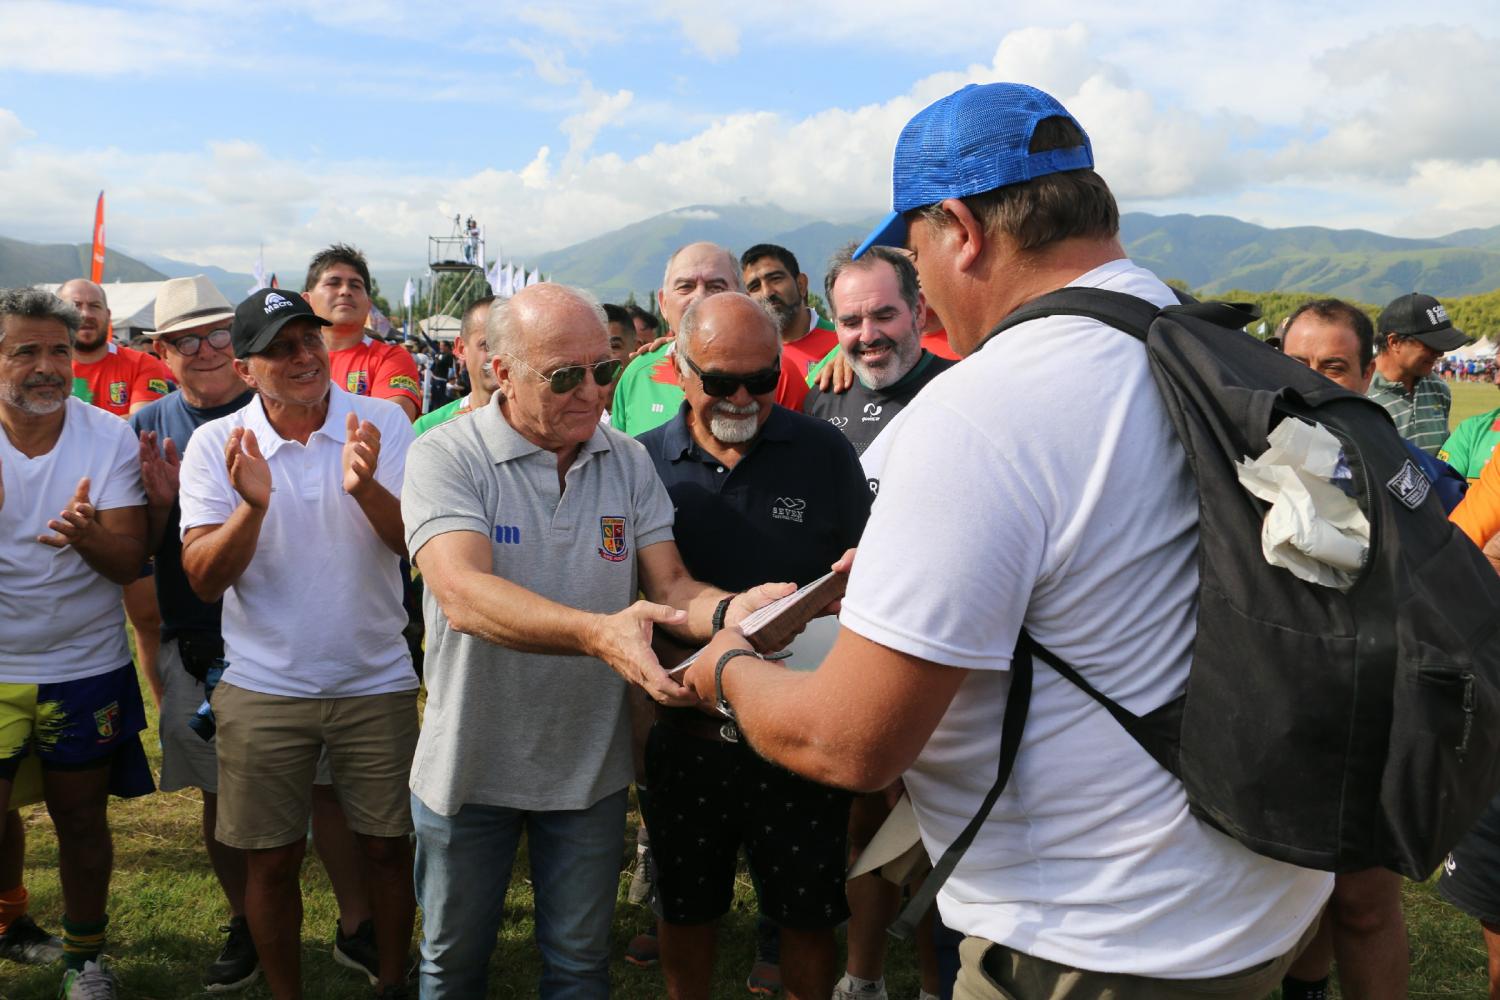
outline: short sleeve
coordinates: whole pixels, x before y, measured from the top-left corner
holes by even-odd
[[[238,505],[239,497],[234,491],[225,468],[220,435],[204,433],[205,428],[201,428],[190,440],[182,460],[179,476],[180,531],[184,534],[191,528],[225,523]]]
[[[406,454],[403,483],[400,490],[400,501],[408,551],[413,559],[428,541],[441,534],[460,531],[473,532],[489,538],[493,518],[485,506],[480,484],[475,480],[473,467],[452,450],[443,436],[428,436],[412,444]]]
[[[415,431],[403,412],[398,412],[390,417],[382,420],[381,433],[381,447],[375,475],[376,480],[395,497],[400,498],[403,488],[407,456],[415,438]]]
[[[139,357],[129,398],[132,406],[144,402],[152,402],[165,396],[171,391],[172,379],[170,370],[159,359],[143,353]]]
[[[92,502],[99,511],[146,505],[147,501],[141,478],[138,440],[126,423],[111,420],[109,430],[113,438],[102,482],[97,479],[90,483]]]
[[[892,444],[881,478],[880,492],[862,537],[840,619],[845,627],[888,648],[940,664],[973,669],[1007,669],[1044,556],[1047,530],[1041,507],[1018,472],[994,444],[987,432],[947,405],[922,405],[920,400],[903,412],[901,432]]]
[[[1482,418],[1472,418],[1462,422],[1449,436],[1440,449],[1437,456],[1441,460],[1448,463],[1468,479],[1477,479],[1483,466],[1473,461],[1472,451],[1476,442],[1476,431],[1483,423]]]
[[[1477,481],[1471,485],[1463,499],[1450,515],[1450,520],[1472,540],[1476,546],[1483,547],[1487,541],[1500,531],[1500,448],[1497,448],[1484,465]]]
[[[384,353],[380,361],[370,376],[370,395],[375,398],[388,399],[406,398],[421,406],[422,392],[420,378],[416,364],[410,354],[403,350],[392,350]]]

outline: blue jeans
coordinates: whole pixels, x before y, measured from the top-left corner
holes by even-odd
[[[423,913],[420,978],[420,1000],[470,1000],[487,994],[488,967],[503,917],[503,905],[520,836],[526,830],[535,903],[536,938],[543,959],[539,996],[543,1000],[591,1000],[609,997],[610,934],[620,875],[628,792],[623,789],[588,808],[574,811],[532,812],[466,803],[452,818],[433,812],[413,794],[411,801],[417,841],[415,861],[416,894]]]

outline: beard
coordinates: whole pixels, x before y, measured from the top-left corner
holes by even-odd
[[[872,389],[884,389],[896,383],[910,371],[920,356],[921,349],[920,332],[913,325],[912,336],[899,341],[888,337],[884,337],[849,353],[850,364],[855,374],[864,385]],[[864,351],[888,347],[889,351],[877,365],[867,364],[863,359]]]
[[[739,444],[752,440],[759,431],[758,417],[761,409],[759,402],[753,402],[747,406],[741,407],[724,401],[713,404],[710,411],[709,428],[714,438],[725,444]]]
[[[44,416],[54,413],[66,404],[67,394],[63,391],[54,400],[41,400],[30,398],[25,389],[49,386],[62,390],[66,388],[65,380],[59,377],[42,375],[29,377],[19,384],[9,383],[0,385],[0,399],[10,406],[32,416]]]
[[[83,325],[75,336],[74,343],[75,348],[85,351],[91,351],[103,345],[107,337],[107,326],[91,328]]]
[[[796,302],[790,302],[784,303],[778,296],[772,295],[764,299],[764,304],[774,317],[780,334],[785,335],[790,328],[795,324],[801,313],[801,304]]]

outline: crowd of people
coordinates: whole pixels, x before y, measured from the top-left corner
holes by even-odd
[[[229,918],[220,954],[205,957],[204,989],[230,992],[262,977],[277,1000],[302,997],[300,871],[310,837],[339,903],[332,953],[383,997],[483,998],[516,854],[525,835],[544,998],[606,997],[631,788],[638,803],[643,932],[624,948],[676,1000],[707,999],[743,850],[760,917],[746,988],[799,1000],[885,1000],[886,930],[914,885],[847,871],[906,796],[930,858],[964,837],[969,846],[917,927],[920,999],[1147,998],[1323,998],[1335,960],[1346,998],[1404,998],[1409,961],[1398,875],[1381,868],[1332,875],[1258,855],[1191,812],[1182,782],[1137,745],[1102,705],[1060,676],[1038,674],[1019,746],[1002,747],[1013,656],[1028,635],[1141,713],[1181,695],[1192,664],[1200,497],[1140,344],[1100,320],[1065,314],[1032,319],[989,340],[988,333],[1020,306],[1063,286],[1112,290],[1167,308],[1178,296],[1123,252],[1115,204],[1081,125],[1050,95],[1012,83],[961,89],[915,116],[896,146],[892,213],[869,239],[827,262],[822,317],[790,250],[691,243],[666,259],[656,316],[551,281],[469,305],[454,343],[425,359],[368,333],[370,270],[358,249],[337,243],[312,257],[301,293],[262,288],[234,307],[202,276],[164,283],[147,354],[112,342],[106,290],[86,280],[0,293],[0,806],[0,960],[63,963],[62,997],[106,1000],[117,993],[105,952],[112,865],[108,799],[195,787],[202,793],[202,840]],[[1449,429],[1450,390],[1434,365],[1466,340],[1431,296],[1412,292],[1371,319],[1339,299],[1311,299],[1286,324],[1283,353],[1385,407],[1446,514],[1480,548],[1500,532],[1500,408]],[[849,575],[835,637],[819,663],[768,660],[737,628],[751,613],[832,571]],[[1500,808],[1453,850],[1439,890],[1482,923],[1500,990]],[[40,801],[55,823],[63,904],[58,938],[29,915],[21,808]],[[1011,779],[970,831],[1002,752],[1015,754]],[[160,776],[147,768],[145,689],[159,715]],[[420,960],[409,959],[420,906]]]

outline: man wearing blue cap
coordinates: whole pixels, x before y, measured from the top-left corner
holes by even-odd
[[[1118,238],[1118,211],[1081,125],[1050,95],[1016,83],[966,87],[923,110],[903,129],[894,155],[893,212],[864,244],[908,247],[927,295],[965,361],[931,381],[894,426],[880,491],[844,598],[839,638],[818,671],[793,673],[752,656],[733,629],[723,631],[687,675],[698,696],[728,707],[759,754],[818,781],[870,791],[903,777],[928,854],[940,856],[979,809],[996,770],[1013,653],[1022,629],[1131,711],[1144,714],[1183,693],[1196,634],[1198,493],[1137,340],[1090,319],[1059,315],[1024,323],[987,342],[987,333],[1029,300],[1066,285],[1114,289],[1164,306],[1176,301],[1168,286],[1127,259]],[[1181,783],[1153,761],[1100,706],[1058,674],[1040,670],[1011,780],[937,898],[943,922],[964,934],[956,998],[1260,998],[1272,991],[1310,932],[1331,890],[1332,877],[1260,857],[1192,816]],[[911,543],[912,524],[923,524],[921,545]]]

